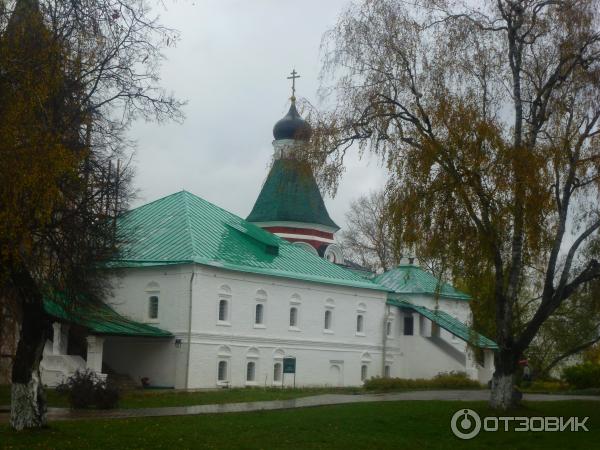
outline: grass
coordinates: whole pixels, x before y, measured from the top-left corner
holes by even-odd
[[[294,389],[288,388],[284,389],[276,388],[235,388],[205,391],[144,390],[132,390],[123,392],[119,407],[124,409],[181,406],[208,404],[215,404],[277,400],[284,400],[328,393],[353,393],[364,392],[359,388],[310,388]],[[53,389],[46,389],[48,405],[52,407],[69,407],[66,397],[58,395]],[[10,405],[10,386],[0,386],[0,405]]]
[[[564,382],[557,380],[545,381],[547,380],[534,380],[533,382],[527,383],[522,383],[519,388],[522,392],[529,393],[559,394],[568,395],[600,395],[600,388],[595,388],[577,389]]]
[[[356,404],[292,410],[214,415],[112,420],[90,420],[52,423],[48,429],[15,433],[5,425],[0,425],[0,449],[142,449],[174,448],[189,449],[375,449],[399,448],[414,449],[537,449],[585,449],[596,448],[600,439],[600,409],[597,402],[527,402],[523,408],[505,415],[524,416],[590,416],[587,422],[588,432],[483,432],[470,441],[459,440],[450,431],[450,419],[456,410],[469,407],[484,415],[493,415],[484,402],[406,401]]]

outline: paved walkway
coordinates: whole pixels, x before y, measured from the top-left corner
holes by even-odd
[[[287,400],[218,404],[175,407],[104,410],[92,410],[72,411],[67,408],[48,408],[48,421],[106,418],[104,419],[192,415],[276,410],[367,402],[416,400],[427,401],[433,400],[452,401],[487,401],[490,394],[488,390],[441,390],[439,391],[419,391],[379,394],[360,394],[356,395],[342,394],[329,394],[305,397]],[[530,401],[553,401],[576,400],[600,401],[600,396],[574,395],[525,394],[523,400]],[[0,423],[8,421],[8,413],[6,407],[0,407]]]

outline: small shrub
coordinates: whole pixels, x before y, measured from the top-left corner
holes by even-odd
[[[584,363],[568,367],[563,370],[563,378],[569,385],[577,389],[596,388],[600,388],[600,365],[592,362],[586,362]]]
[[[76,409],[86,409],[94,406],[101,409],[108,409],[115,408],[118,404],[120,398],[120,394],[117,388],[107,383],[90,370],[76,372],[63,383],[55,388],[58,393],[67,396],[71,408]]]
[[[365,381],[364,386],[366,390],[385,391],[401,390],[422,389],[477,389],[482,387],[477,381],[469,379],[464,372],[443,372],[430,379],[415,379],[393,378],[384,378],[376,377]]]
[[[96,388],[94,392],[94,405],[99,409],[112,409],[117,407],[120,399],[120,393],[118,389],[114,386],[106,383],[105,382],[103,388],[96,384]]]

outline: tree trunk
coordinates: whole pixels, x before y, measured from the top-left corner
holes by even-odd
[[[20,302],[22,306],[21,324],[19,339],[12,370],[11,409],[10,425],[17,430],[42,427],[46,425],[46,401],[41,380],[39,368],[47,335],[49,323],[43,307],[43,299],[34,282],[25,270],[17,274],[13,274],[13,279],[18,293],[21,297]]]
[[[522,395],[515,387],[515,376],[517,359],[511,351],[501,350],[496,354],[495,361],[495,371],[492,380],[490,406],[495,409],[504,411],[518,406],[520,402]]]

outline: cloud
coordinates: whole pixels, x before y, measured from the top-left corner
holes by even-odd
[[[159,125],[146,123],[135,123],[130,136],[137,141],[136,161],[137,175],[135,182],[140,194],[136,206],[182,189],[186,189],[243,217],[251,210],[267,173],[272,154],[272,126],[289,108],[290,85],[286,77],[294,66],[301,76],[297,83],[297,94],[316,104],[320,63],[319,46],[323,32],[332,27],[347,1],[338,0],[318,1],[220,1],[170,2],[160,16],[164,25],[181,30],[181,40],[176,47],[167,49],[162,71],[162,85],[190,103],[185,110],[188,119],[182,124]],[[335,199],[325,199],[332,219],[342,226],[349,202],[360,195],[383,185],[385,172],[373,159],[354,156],[348,158],[347,169]]]

